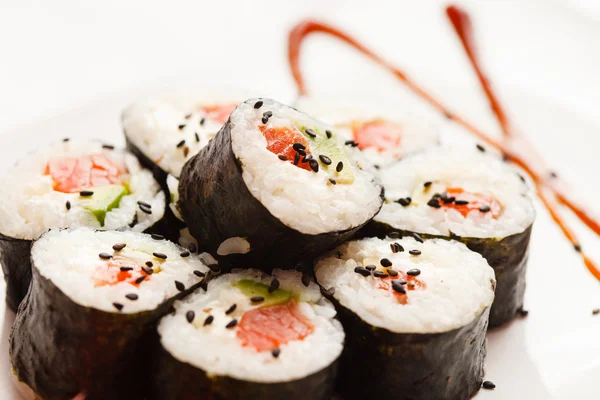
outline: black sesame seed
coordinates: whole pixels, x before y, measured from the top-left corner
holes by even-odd
[[[250,301],[253,303],[259,303],[264,301],[264,297],[260,296],[255,296],[250,299]]]
[[[579,253],[580,251],[581,253],[582,248],[580,244],[575,244],[574,247],[575,251]]]
[[[278,348],[274,348],[276,349],[273,349],[271,353],[274,358],[278,358],[281,352],[282,351]]]
[[[175,280],[174,282],[175,286],[178,291],[183,291],[185,290],[185,286],[182,282]]]
[[[329,181],[332,185],[336,185],[337,183],[337,182],[334,178],[330,178],[328,179]]]
[[[180,130],[183,130],[186,126],[186,124],[182,124],[178,126],[179,131]]]
[[[237,320],[235,319],[231,320],[226,326],[226,328],[230,329],[235,327],[237,324]]]
[[[190,310],[186,312],[186,320],[189,322],[187,323],[192,323],[195,317],[195,312],[192,310]]]
[[[406,290],[400,280],[393,280],[392,282],[392,286],[393,290],[397,292],[402,294],[406,294]]]
[[[167,259],[167,255],[163,254],[165,253],[153,252],[153,256],[160,259]]]
[[[296,152],[302,156],[306,156],[307,155],[305,150],[301,150],[301,149]]]
[[[70,201],[66,201],[66,209],[69,210],[71,209],[71,205]]]
[[[415,255],[420,255],[421,253],[421,251],[417,249],[414,249],[409,251],[409,254],[413,255],[417,256]]]
[[[550,175],[551,178],[557,178],[558,176],[556,172],[552,171],[551,171],[549,175]]]
[[[112,246],[113,250],[117,251],[121,251],[122,249],[126,247],[126,244],[124,243],[117,243]]]
[[[485,148],[482,145],[478,144],[477,143],[476,148],[481,152],[485,152]]]
[[[265,124],[268,122],[269,118],[265,116],[263,116],[261,120],[262,123]]]
[[[221,269],[221,267],[217,264],[209,264],[208,266],[211,271],[215,272],[219,272]]]
[[[234,303],[234,304],[231,305],[225,312],[226,315],[230,314],[236,310],[237,306],[238,305]]]
[[[411,198],[409,197],[405,198],[401,198],[396,201],[400,204],[400,205],[404,207],[408,206],[411,202]]]
[[[67,137],[62,139],[63,142],[67,142],[70,141],[70,138]]]
[[[205,277],[205,273],[202,272],[198,270],[195,270],[193,271],[194,275],[195,275],[201,278],[204,277]]]
[[[272,111],[267,111],[263,113],[263,116],[267,116],[269,118],[273,116],[273,115]]]
[[[185,145],[185,139],[177,143],[176,147],[179,148]]]
[[[423,240],[419,234],[413,232],[412,234],[411,232],[411,234],[416,241],[420,243],[423,243]]]
[[[336,167],[336,170],[338,173],[342,171],[343,169],[343,162],[339,161]]]
[[[271,282],[268,289],[268,293],[272,293],[280,287],[280,283],[275,277]]]
[[[309,165],[312,170],[316,173],[319,171],[319,165],[317,161],[313,159],[312,158],[309,162]]]
[[[183,251],[180,253],[180,257],[185,258],[190,256],[190,252],[188,251]]]
[[[254,108],[256,109],[260,109],[262,107],[263,103],[264,102],[260,100],[258,101],[254,104]]]
[[[441,206],[438,200],[433,198],[428,201],[427,205],[434,208],[440,208]]]
[[[283,155],[278,155],[278,158],[283,161],[287,161],[288,160],[287,156]]]
[[[304,150],[307,148],[301,143],[297,142],[292,145],[294,146],[292,146],[295,151]]]
[[[384,267],[390,267],[392,266],[392,262],[388,259],[387,258],[383,258],[380,260],[380,264]]]
[[[519,315],[522,317],[527,317],[529,313],[529,311],[521,308],[518,311]]]
[[[153,267],[153,263],[150,261],[148,261],[144,264],[147,266],[151,268]]]
[[[600,314],[600,308],[595,308],[597,309],[592,310],[592,315],[596,315]]]
[[[138,284],[139,284],[145,280],[146,276],[147,275],[144,275],[140,277],[135,280],[135,283]]]
[[[482,385],[483,388],[486,389],[494,389],[496,386],[493,382],[489,381],[484,381]]]
[[[390,232],[388,235],[389,238],[395,239],[399,239],[403,236],[398,232],[394,231],[395,232]]]
[[[357,143],[353,140],[347,140],[346,142],[345,140],[345,145],[350,145],[348,146],[356,147]]]
[[[387,271],[388,275],[392,276],[393,277],[398,276],[398,271],[395,270],[391,268],[390,267]]]
[[[123,308],[123,304],[118,303],[114,302],[113,305],[117,310],[121,311]]]
[[[455,200],[455,204],[458,205],[465,205],[469,204],[469,202],[465,200]]]
[[[125,297],[130,300],[134,301],[138,299],[140,297],[137,294],[133,293],[128,293],[130,294],[126,294]]]
[[[151,234],[151,238],[155,240],[163,240],[165,239],[163,235],[157,234]]]
[[[490,211],[491,210],[490,206],[486,205],[484,205],[479,208],[480,213],[481,212],[486,213]]]
[[[125,272],[130,271],[134,269],[132,267],[122,266],[118,269],[121,269],[119,270]]]
[[[380,278],[384,278],[388,276],[389,275],[384,272],[380,271],[374,271],[373,274],[375,277]]]
[[[375,265],[369,265],[365,266],[365,269],[369,271],[373,271],[377,268],[376,267]]]
[[[411,269],[406,272],[407,275],[412,276],[416,276],[420,275],[421,271],[420,270],[415,268],[416,269]]]
[[[140,200],[141,201],[137,201],[137,204],[141,206],[148,207],[146,208],[151,208],[151,204],[148,203]]]
[[[148,208],[144,206],[140,205],[139,207],[141,211],[147,214],[152,214],[152,213],[151,209]]]
[[[104,144],[103,143],[102,148],[109,150],[114,150],[115,146],[113,145],[108,144]]]
[[[403,247],[403,246],[398,243],[395,243],[394,242],[392,251],[395,253],[402,252],[406,251],[405,250]]]
[[[302,276],[301,281],[304,286],[307,287],[308,287],[311,281],[311,279],[310,275],[305,275],[307,274],[303,275]]]
[[[194,133],[196,134],[194,134],[196,142],[200,142],[200,138],[197,132]]]
[[[310,161],[312,158],[313,160],[313,158],[312,154],[307,154],[309,155],[305,155],[301,161],[302,163],[306,163]]]
[[[327,165],[331,165],[332,161],[328,156],[324,155],[319,155],[319,158],[323,164]]]
[[[300,153],[296,153],[294,157],[293,165],[294,163],[294,165],[298,165],[301,156]]]
[[[147,266],[142,266],[141,269],[148,275],[149,275],[153,274],[153,270]]]
[[[328,139],[332,137],[332,132],[330,130],[326,130],[325,132]]]
[[[422,185],[426,188],[430,187],[432,184],[432,182],[430,181],[428,181],[426,182]]]
[[[199,122],[200,126],[203,126],[205,123],[206,120],[203,116]]]
[[[190,119],[192,116],[191,112],[190,114],[186,114],[184,117],[184,119]]]
[[[103,252],[99,254],[99,256],[102,260],[103,259],[107,260],[112,258],[112,255],[109,254],[105,252]]]
[[[188,249],[189,249],[191,253],[196,253],[197,251],[197,245],[195,243],[191,243],[188,245]]]
[[[205,320],[203,324],[205,326],[209,325],[213,322],[214,318],[212,315],[209,315]]]
[[[362,267],[358,266],[356,268],[355,266],[354,272],[359,274],[365,277],[371,276],[370,275],[370,271]]]
[[[80,192],[80,196],[84,197],[88,197],[93,195],[94,193],[93,191],[85,190]]]
[[[315,138],[317,136],[313,130],[309,128],[307,128],[306,130],[305,128],[305,133],[309,136],[313,138]]]

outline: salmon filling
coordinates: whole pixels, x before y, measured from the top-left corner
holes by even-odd
[[[88,188],[106,186],[113,184],[121,184],[120,176],[121,172],[115,164],[107,158],[99,154],[72,158],[63,158],[50,160],[46,165],[45,175],[50,175],[53,181],[53,190],[66,193],[74,193]]]
[[[374,121],[362,122],[353,122],[352,127],[353,135],[354,139],[358,144],[359,149],[363,150],[367,148],[373,148],[381,152],[397,147],[400,145],[403,129],[401,125],[382,120],[372,120]]]

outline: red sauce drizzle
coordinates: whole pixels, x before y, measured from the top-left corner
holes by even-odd
[[[549,190],[553,198],[570,209],[590,229],[600,237],[600,223],[592,218],[578,202],[568,196],[565,192],[566,185],[556,177],[539,161],[536,166],[528,160],[533,159],[537,160],[542,159],[532,151],[532,145],[527,146],[531,153],[527,159],[510,150],[505,144],[492,138],[476,127],[464,118],[448,109],[439,101],[410,78],[401,70],[395,67],[347,34],[335,28],[320,22],[312,20],[305,20],[298,23],[289,33],[288,52],[290,67],[300,95],[308,94],[300,66],[300,50],[304,40],[309,35],[315,33],[321,33],[329,35],[349,45],[391,73],[418,96],[447,117],[452,120],[489,145],[499,150],[505,155],[506,159],[513,162],[530,175],[536,185],[538,194],[546,207],[567,238],[579,252],[581,248],[579,243],[558,212],[558,205],[547,196],[541,189]],[[455,6],[449,6],[446,11],[454,27],[458,27],[457,32],[471,59],[477,60],[468,15]],[[476,60],[476,67],[480,81],[484,87],[495,114],[498,118],[505,135],[510,136],[511,132],[505,112],[500,111],[500,118],[497,109],[502,110],[499,102],[492,91],[487,78],[481,69],[480,65]],[[581,252],[585,264],[592,274],[600,280],[600,271],[585,254]]]

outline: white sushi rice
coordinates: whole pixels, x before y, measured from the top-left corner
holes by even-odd
[[[210,269],[195,255],[181,257],[182,248],[166,240],[155,240],[150,235],[132,232],[98,231],[86,228],[64,230],[52,229],[32,245],[32,259],[34,268],[77,304],[109,312],[133,313],[154,309],[168,299],[180,293],[174,282],[179,280],[187,289],[203,279],[194,274],[195,269],[206,274]],[[137,287],[127,281],[97,287],[94,272],[111,261],[100,258],[99,254],[104,252],[113,255],[114,261],[118,261],[118,257],[124,257],[143,265],[148,261],[152,261],[154,273],[150,275]],[[127,246],[119,251],[113,251],[112,245],[123,242]],[[154,252],[166,254],[167,259],[162,260],[153,256]],[[125,297],[128,293],[138,295],[138,300],[131,300]],[[118,303],[123,305],[122,311],[118,311],[112,303]]]
[[[451,232],[459,236],[483,238],[500,238],[522,232],[534,222],[535,212],[529,186],[521,179],[518,172],[515,168],[492,155],[478,150],[473,146],[468,148],[454,147],[436,147],[421,153],[415,154],[382,171],[380,176],[385,189],[386,202],[374,220],[391,225],[394,228],[420,233],[448,236]],[[442,193],[447,187],[458,187],[468,192],[490,196],[500,203],[501,211],[498,217],[494,218],[491,212],[483,213],[477,210],[471,210],[465,218],[459,211],[449,208],[432,208],[426,204],[435,192]],[[411,197],[410,206],[405,207],[396,202],[399,198]],[[424,182],[433,182],[429,188],[424,187]]]
[[[380,195],[381,187],[374,179],[373,173],[358,150],[343,144],[344,140],[335,133],[335,129],[323,124],[292,108],[271,100],[263,99],[264,105],[259,109],[255,109],[254,104],[260,99],[251,99],[239,105],[231,120],[231,136],[233,152],[242,163],[243,179],[252,194],[269,212],[286,225],[305,234],[315,234],[348,229],[359,225],[370,219],[378,210],[381,204]],[[352,164],[354,179],[353,184],[341,184],[333,185],[328,182],[330,175],[321,167],[318,173],[302,169],[289,162],[281,161],[278,156],[267,149],[267,142],[258,127],[264,125],[261,121],[263,113],[271,110],[273,115],[266,124],[266,128],[283,126],[288,127],[295,123],[331,129],[335,135],[329,140],[338,140],[340,147]]]
[[[280,281],[280,289],[292,292],[298,303],[299,310],[312,324],[314,328],[313,332],[302,340],[295,340],[281,346],[280,355],[276,358],[268,351],[259,352],[252,348],[242,346],[236,335],[236,328],[227,330],[226,326],[233,318],[240,319],[246,311],[261,306],[251,304],[247,296],[233,285],[244,278],[270,285],[273,277],[256,270],[241,270],[231,274],[222,276],[210,282],[207,291],[198,291],[175,304],[176,314],[163,317],[158,327],[162,345],[171,355],[180,361],[188,363],[207,372],[211,376],[221,375],[243,380],[268,383],[283,382],[305,377],[321,370],[338,358],[342,351],[344,338],[344,333],[340,323],[335,318],[336,312],[332,304],[321,295],[318,285],[313,282],[306,288],[301,282],[300,272],[274,270],[274,276]],[[190,324],[186,319],[186,313],[191,310],[195,312],[195,320]],[[233,313],[226,316],[225,312],[234,302],[237,306]],[[204,321],[211,314],[214,319],[210,325],[204,326]]]
[[[33,240],[49,229],[85,226],[105,230],[125,228],[140,232],[148,228],[163,217],[165,209],[165,196],[149,170],[143,169],[135,157],[125,151],[105,149],[100,142],[71,140],[53,145],[29,155],[5,173],[0,179],[0,184],[4,189],[0,201],[0,234],[19,239]],[[86,207],[89,200],[76,193],[65,193],[54,190],[52,176],[44,174],[49,160],[54,159],[85,156],[98,154],[107,158],[121,170],[121,177],[128,182],[129,192],[121,198],[118,206],[107,212],[103,226]],[[137,201],[142,201],[151,205],[152,214],[143,213],[138,206]],[[137,218],[137,222],[133,228],[127,226]],[[70,201],[71,209],[66,208],[66,201]]]
[[[465,326],[477,318],[485,309],[491,305],[494,298],[495,276],[493,270],[482,256],[471,251],[461,243],[439,239],[428,240],[421,244],[412,238],[394,239],[383,239],[371,238],[346,243],[318,260],[315,267],[316,281],[326,289],[334,288],[333,296],[345,307],[349,309],[370,325],[399,333],[440,333]],[[377,288],[377,280],[382,279],[372,276],[365,277],[353,271],[357,266],[376,265],[378,271],[385,271],[378,261],[385,257],[391,261],[393,269],[405,272],[411,269],[419,269],[421,272],[416,278],[425,284],[423,288],[407,291],[407,304],[400,304],[391,292]],[[391,243],[399,243],[406,251],[393,253],[390,248]],[[421,250],[421,255],[410,255],[409,250]],[[338,251],[342,254],[338,258]]]
[[[338,133],[346,140],[355,140],[354,133],[354,127],[359,126],[365,123],[384,122],[395,126],[400,138],[399,145],[388,149],[384,151],[371,147],[362,150],[366,158],[372,163],[380,167],[384,167],[409,154],[432,146],[439,143],[439,128],[432,118],[416,111],[408,104],[395,105],[365,95],[349,94],[345,97],[335,96],[323,96],[319,97],[305,96],[299,98],[295,104],[298,109],[318,119],[335,127]]]
[[[125,109],[122,115],[122,123],[126,137],[146,156],[164,170],[178,178],[185,162],[204,148],[220,129],[223,123],[210,118],[204,108],[219,105],[235,105],[252,96],[248,91],[222,88],[218,89],[208,88],[188,88],[152,95],[139,100]],[[178,147],[181,140],[185,140],[184,144]],[[187,156],[183,151],[187,147]]]

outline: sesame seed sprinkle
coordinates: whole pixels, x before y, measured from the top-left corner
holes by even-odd
[[[411,234],[416,241],[420,243],[423,243],[423,240],[420,235],[414,232]]]
[[[355,266],[354,272],[359,274],[365,277],[367,277],[371,275],[370,271],[365,268],[358,266],[356,268]]]
[[[123,304],[122,304],[115,302],[113,303],[112,303],[115,308],[120,311],[123,309]]]
[[[438,200],[433,198],[428,201],[427,205],[433,208],[440,208],[441,206]]]
[[[186,250],[187,251],[183,251],[180,253],[180,257],[185,258],[190,256],[190,252]]]
[[[62,139],[63,142],[67,142],[70,141],[70,138],[66,137]]]
[[[236,326],[238,321],[236,320],[238,319],[234,319],[230,321],[226,326],[227,329],[231,329],[235,327]]]
[[[288,160],[287,156],[283,155],[278,155],[278,158],[283,161],[287,161]]]
[[[192,310],[190,310],[186,312],[186,320],[189,322],[187,323],[192,323],[195,317],[195,312]]]
[[[275,277],[271,282],[268,289],[268,293],[272,293],[280,287],[280,283]]]
[[[185,120],[186,118],[186,120],[191,118],[192,116],[191,112],[190,114],[185,115],[184,118]]]
[[[373,274],[375,277],[380,278],[384,278],[388,276],[389,275],[384,272],[380,271],[374,271]]]
[[[390,267],[387,271],[388,275],[389,275],[393,277],[398,276],[399,272],[391,268]]]
[[[486,213],[490,211],[491,209],[489,205],[482,205],[479,209],[480,212]]]
[[[306,130],[305,128],[305,133],[312,138],[315,138],[317,136],[313,130],[309,128],[307,128]]]
[[[302,284],[306,287],[308,287],[311,281],[311,279],[310,275],[304,274],[301,279]]]
[[[595,308],[597,309],[592,310],[592,315],[596,315],[600,314],[600,308]]]
[[[420,275],[421,271],[420,270],[415,268],[416,269],[411,269],[406,272],[407,275],[412,276],[416,276]]]
[[[153,256],[159,259],[167,259],[167,255],[163,254],[165,253],[153,252]]]
[[[197,270],[195,270],[193,271],[194,275],[195,275],[201,278],[205,277],[206,274],[201,271]]]
[[[319,158],[322,163],[326,165],[331,165],[332,163],[332,161],[328,156],[324,155],[319,155]]]
[[[100,258],[103,259],[107,260],[112,258],[112,255],[109,254],[105,252],[101,252],[99,255]]]
[[[176,147],[179,148],[185,145],[185,139],[181,140],[181,141],[177,143]]]
[[[367,269],[369,271],[374,271],[376,268],[376,266],[371,264],[372,265],[368,265],[364,268]]]
[[[338,163],[336,167],[336,170],[338,173],[342,171],[343,169],[343,162],[342,161],[338,162]]]
[[[147,266],[142,266],[141,268],[147,275],[151,275],[153,274],[153,270]]]
[[[415,255],[420,255],[421,253],[421,251],[417,249],[413,249],[409,251],[409,254],[413,255],[417,256]]]
[[[113,250],[118,251],[120,251],[126,247],[126,244],[124,243],[117,243],[112,246]]]
[[[264,297],[260,296],[255,296],[250,299],[250,301],[253,303],[259,303],[264,301]]]
[[[480,152],[485,152],[485,146],[484,148],[481,144],[477,144],[476,147]]]
[[[174,283],[177,290],[180,291],[180,292],[185,290],[185,286],[182,282],[175,280]]]
[[[328,179],[329,181],[332,185],[336,185],[337,183],[337,182],[334,178],[330,178]]]
[[[401,198],[396,201],[402,206],[405,207],[409,205],[411,203],[412,199],[409,197],[405,198]]]
[[[137,202],[138,205],[143,206],[149,208],[151,208],[151,204],[147,203],[148,202],[142,201],[141,200]]]
[[[135,280],[135,283],[138,284],[139,284],[144,281],[147,275],[144,275],[140,277]]]
[[[125,295],[126,298],[133,301],[138,300],[139,296],[137,294],[133,293],[130,293]]]
[[[388,259],[387,258],[383,258],[380,260],[380,264],[384,267],[390,267],[392,266],[392,262]]]
[[[155,240],[163,240],[165,239],[164,236],[163,236],[159,234],[151,234],[151,238]]]
[[[70,201],[66,201],[66,205],[65,205],[67,210],[70,210],[71,209],[71,205]]]
[[[196,142],[200,142],[200,138],[198,133],[196,131],[194,134]]]
[[[237,304],[235,303],[231,305],[225,312],[226,315],[228,315],[232,313],[236,310],[237,306]]]
[[[491,390],[495,388],[496,386],[493,382],[489,381],[484,381],[482,385],[483,388]]]
[[[152,209],[144,205],[140,204],[139,203],[139,207],[141,211],[147,214],[152,214]]]
[[[213,322],[214,318],[212,315],[209,315],[205,320],[203,324],[205,326],[209,325]]]
[[[330,139],[332,136],[332,132],[330,130],[326,130],[325,132],[328,139]]]
[[[254,108],[256,109],[260,109],[262,107],[263,103],[264,102],[260,100],[258,101],[254,104]]]
[[[150,261],[148,261],[144,264],[147,266],[151,268],[153,267],[153,263]]]
[[[300,153],[296,153],[294,157],[293,165],[294,163],[294,165],[298,165],[301,156]]]
[[[180,124],[178,127],[179,130],[183,130],[186,126],[186,124]]]
[[[392,289],[397,292],[402,294],[406,294],[406,290],[401,282],[397,280],[393,280],[395,281],[392,281]]]
[[[205,124],[206,119],[203,117],[202,117],[199,122],[199,125],[202,126]]]
[[[428,181],[426,182],[422,185],[426,188],[430,187],[432,184],[432,182],[430,181]]]
[[[276,349],[273,349],[271,353],[274,358],[278,358],[281,352],[282,351],[278,348],[274,348]]]
[[[79,193],[81,197],[89,197],[93,195],[94,193],[93,191],[85,190]]]
[[[125,272],[130,271],[134,269],[132,267],[122,266],[118,269],[121,269],[119,270]]]
[[[466,205],[470,203],[466,200],[455,200],[455,204],[458,205]]]
[[[312,170],[316,173],[318,173],[319,169],[319,165],[317,161],[313,159],[312,158],[309,162],[309,165]]]
[[[294,145],[292,146],[295,151],[301,150],[305,150],[307,148],[301,143],[296,142],[296,143],[292,144]]]
[[[115,146],[113,145],[107,144],[103,144],[102,147],[104,149],[110,150],[114,150]]]

